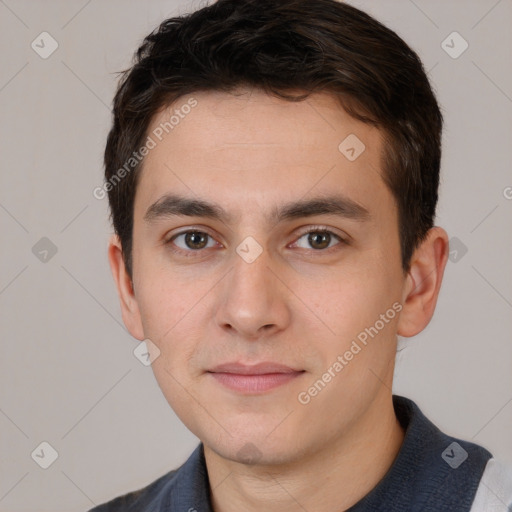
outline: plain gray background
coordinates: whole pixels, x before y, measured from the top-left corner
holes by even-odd
[[[2,349],[0,375],[0,512],[80,512],[117,495],[140,488],[185,461],[199,441],[179,421],[161,394],[150,368],[142,365],[132,354],[137,343],[124,328],[105,249],[111,232],[106,201],[93,198],[92,189],[102,184],[102,155],[110,123],[110,107],[116,84],[115,72],[126,68],[143,37],[169,16],[189,12],[205,4],[197,1],[56,1],[0,0],[2,63],[0,70],[1,158],[0,215],[1,237],[0,307]],[[362,0],[352,2],[396,31],[421,55],[445,116],[441,190],[437,222],[455,239],[434,319],[421,335],[400,342],[405,349],[398,354],[394,392],[413,398],[427,416],[445,432],[481,444],[499,458],[512,462],[512,259],[512,153],[511,146],[512,122],[512,0],[482,0],[478,1]],[[44,440],[58,452],[58,457],[48,469],[42,469],[31,456]],[[45,30],[59,43],[56,51],[44,60],[31,46]],[[467,41],[467,50],[454,58]]]

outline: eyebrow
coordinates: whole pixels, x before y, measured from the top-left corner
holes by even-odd
[[[268,223],[277,223],[290,220],[318,215],[333,215],[356,221],[368,221],[372,217],[369,211],[360,204],[345,196],[337,194],[296,201],[273,208],[267,218]],[[147,210],[143,219],[148,223],[152,223],[158,220],[176,216],[204,217],[227,223],[233,222],[234,216],[230,214],[220,205],[201,199],[196,199],[174,194],[166,194],[151,205]]]

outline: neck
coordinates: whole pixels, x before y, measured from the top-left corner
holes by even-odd
[[[243,510],[248,512],[265,511],[270,512],[286,510],[292,512],[324,510],[343,511],[351,507],[372,490],[384,476],[395,460],[404,439],[404,433],[394,413],[391,393],[387,392],[377,396],[372,404],[356,424],[336,441],[297,462],[278,465],[246,465],[222,458],[204,444],[205,457],[211,488],[211,498],[214,512],[233,512]]]

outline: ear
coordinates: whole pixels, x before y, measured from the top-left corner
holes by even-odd
[[[108,250],[108,257],[111,269],[116,285],[119,297],[123,321],[128,330],[132,336],[141,341],[145,339],[138,304],[134,293],[132,281],[126,270],[123,255],[122,246],[118,235],[113,235],[110,240]]]
[[[410,337],[416,335],[426,327],[432,318],[436,305],[449,252],[449,245],[448,236],[445,230],[437,226],[430,229],[425,239],[414,252],[411,261],[411,266],[406,278],[402,300],[403,309],[400,314],[397,332],[399,336]]]

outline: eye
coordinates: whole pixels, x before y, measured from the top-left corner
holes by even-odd
[[[166,242],[171,248],[173,251],[186,253],[197,252],[203,249],[213,247],[215,246],[215,242],[211,236],[208,233],[196,230],[192,230],[180,233],[173,236]],[[177,246],[178,249],[174,248],[173,245]]]
[[[332,241],[333,242],[337,241],[342,244],[346,244],[345,240],[328,229],[315,227],[304,233],[300,236],[295,245],[305,249],[309,249],[313,248],[313,250],[318,251],[324,250],[333,247]]]
[[[222,245],[215,241],[211,235],[205,232],[198,230],[189,230],[174,235],[165,242],[172,252],[188,257],[192,257],[199,254],[202,249],[207,249]],[[314,227],[301,234],[297,241],[292,245],[300,248],[320,252],[326,252],[337,245],[346,245],[349,243],[339,235],[323,227]]]

